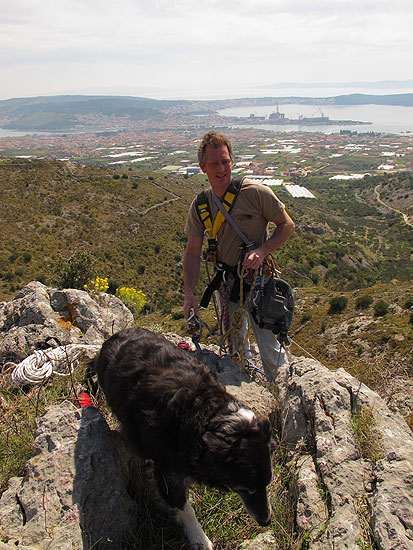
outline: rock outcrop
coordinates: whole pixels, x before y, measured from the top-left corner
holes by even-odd
[[[303,358],[293,358],[291,364],[281,369],[276,383],[279,394],[281,435],[283,443],[298,456],[297,480],[295,489],[297,501],[297,525],[311,535],[312,542],[309,547],[319,550],[336,549],[357,549],[368,543],[369,536],[379,550],[413,550],[413,434],[401,416],[392,413],[379,396],[342,369],[332,372],[315,360]],[[360,444],[351,425],[351,415],[363,410],[368,410],[373,418],[372,435],[378,449],[376,458],[364,458],[360,450]]]
[[[105,420],[95,407],[86,407],[79,410],[68,401],[56,406],[50,407],[44,416],[40,418],[34,441],[33,454],[27,465],[24,478],[11,478],[8,490],[4,493],[0,502],[0,549],[61,550],[114,549],[135,530],[137,521],[136,504],[129,495],[121,471],[122,460],[117,451],[119,446],[114,432],[110,430]]]
[[[222,379],[230,392],[260,414],[271,417],[277,426],[279,439],[288,451],[295,477],[289,489],[296,505],[297,529],[305,533],[309,550],[357,550],[370,547],[380,550],[413,550],[413,434],[402,417],[391,412],[381,398],[342,369],[332,372],[313,359],[293,357],[289,365],[281,367],[271,392],[262,386],[251,382],[247,374],[228,358],[220,358],[214,353],[191,352],[207,363]],[[0,502],[0,550],[13,548],[61,550],[118,548],[135,528],[138,520],[135,500],[131,497],[128,475],[132,461],[131,456],[116,430],[110,429],[98,410],[90,406],[79,410],[68,402],[49,409],[39,421],[32,455],[23,478],[12,478]],[[80,291],[48,289],[39,283],[30,283],[9,304],[0,304],[0,351],[25,353],[43,343],[49,335],[63,343],[97,343],[131,322],[131,316],[116,302],[99,305]],[[373,458],[362,451],[359,440],[352,426],[352,419],[361,411],[369,411],[378,451]],[[272,533],[268,532],[242,545],[242,550],[262,550],[275,545]],[[175,335],[166,335],[176,343],[181,338]],[[76,316],[70,309],[76,301]]]
[[[11,301],[0,303],[0,352],[10,352],[29,353],[39,349],[72,343],[101,344],[107,338],[118,331],[133,324],[133,316],[129,309],[117,297],[107,294],[101,294],[96,302],[86,291],[70,289],[59,290],[48,287],[39,282],[31,282],[19,291]]]

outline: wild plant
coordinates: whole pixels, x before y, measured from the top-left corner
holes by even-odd
[[[147,298],[145,294],[141,290],[137,290],[132,287],[126,287],[124,286],[116,289],[116,296],[135,314],[139,313],[147,302]]]

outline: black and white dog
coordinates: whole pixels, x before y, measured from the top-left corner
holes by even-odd
[[[199,550],[212,550],[212,544],[204,533],[188,500],[188,487],[194,482],[238,493],[251,517],[263,526],[269,525],[271,512],[266,489],[272,477],[270,426],[268,420],[256,417],[252,411],[246,409],[226,391],[225,387],[207,367],[160,336],[141,328],[130,328],[119,332],[105,341],[99,355],[94,359],[93,366],[109,405],[121,423],[127,436],[139,455],[153,460],[157,484],[164,501],[176,512],[177,518],[183,525],[192,548]]]

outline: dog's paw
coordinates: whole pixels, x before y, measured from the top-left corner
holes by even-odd
[[[177,519],[183,526],[192,550],[213,550],[213,546],[211,542],[204,532],[201,526],[197,520],[193,508],[187,500],[183,509],[177,511]]]

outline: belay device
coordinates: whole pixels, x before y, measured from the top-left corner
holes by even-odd
[[[264,285],[264,278],[262,277],[257,281],[249,303],[249,308],[254,319],[260,328],[271,330],[278,338],[280,345],[288,345],[288,331],[291,327],[295,302],[295,292],[287,282],[277,277],[267,279]]]

